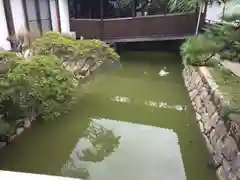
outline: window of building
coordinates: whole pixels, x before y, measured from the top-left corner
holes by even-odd
[[[49,0],[23,0],[24,10],[25,10],[26,22],[28,29],[33,32],[40,31],[40,33],[41,33],[52,30],[51,18],[50,11],[50,4]]]

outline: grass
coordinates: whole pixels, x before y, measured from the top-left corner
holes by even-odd
[[[211,74],[216,82],[219,86],[220,91],[224,94],[225,97],[229,99],[231,108],[232,107],[236,107],[240,108],[240,77],[237,76],[233,74],[229,74],[226,72],[217,67],[213,67],[215,68],[209,68]]]

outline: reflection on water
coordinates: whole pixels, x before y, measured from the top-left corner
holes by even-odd
[[[127,97],[125,97],[117,96],[113,98],[110,100],[118,102],[129,103],[130,101],[131,100]]]
[[[101,118],[92,118],[89,126],[83,135],[79,140],[70,156],[70,158],[66,165],[62,169],[62,175],[64,176],[75,177],[92,180],[132,180],[136,179],[141,180],[186,180],[184,168],[179,145],[177,135],[173,130],[155,127],[137,124],[118,121]]]
[[[152,101],[148,100],[150,101],[145,101],[144,104],[151,107],[160,108],[174,109],[178,111],[186,111],[187,107],[186,105],[170,105],[165,102],[158,102]],[[130,103],[130,98],[121,96],[117,96],[113,98],[111,98],[112,101],[124,103]]]
[[[89,173],[87,169],[83,163],[81,162],[89,162],[94,163],[103,161],[105,157],[108,157],[114,150],[114,149],[118,147],[119,143],[120,136],[116,136],[114,135],[112,130],[111,129],[107,129],[103,126],[91,120],[89,126],[86,130],[77,145],[76,149],[71,156],[71,158],[67,164],[66,164],[62,170],[62,174],[65,176],[72,177],[76,177],[84,179],[88,179],[89,175]],[[80,147],[77,146],[79,145]]]
[[[187,106],[185,105],[186,106],[182,105],[172,105],[172,106],[167,104],[166,102],[159,102],[149,101],[145,101],[144,104],[148,106],[159,108],[162,108],[175,109],[178,111],[182,111],[186,110]]]

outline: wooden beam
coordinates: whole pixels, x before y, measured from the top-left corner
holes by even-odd
[[[62,32],[61,25],[60,11],[59,8],[59,0],[56,0],[56,7],[57,17],[58,23],[58,27],[60,34]]]
[[[168,3],[169,1],[168,0],[164,0],[164,14],[167,14],[168,12]]]
[[[49,15],[50,29],[53,30],[52,24],[51,13],[50,4],[50,0],[47,0],[48,10]]]
[[[3,4],[5,13],[6,20],[8,31],[8,35],[11,36],[15,35],[16,34],[13,20],[11,7],[10,0],[3,0]],[[14,48],[14,44],[10,41],[10,44],[11,48]]]
[[[100,14],[101,18],[100,27],[100,39],[103,40],[104,38],[104,13],[103,0],[100,0]]]
[[[25,24],[28,31],[30,30],[29,27],[29,22],[28,24],[29,19],[28,21],[27,7],[26,4],[26,0],[22,0],[23,9],[25,18]]]
[[[35,4],[36,14],[38,27],[41,34],[43,33],[43,31],[41,21],[40,9],[39,4],[39,0],[35,0]]]
[[[11,7],[10,0],[3,0],[4,9],[6,18],[7,26],[9,34],[10,35],[14,35],[15,33],[15,29],[12,15],[12,11]]]
[[[135,17],[136,15],[136,0],[132,0],[132,17]]]

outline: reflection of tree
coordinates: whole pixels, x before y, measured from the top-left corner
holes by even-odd
[[[77,165],[75,165],[72,159],[63,167],[63,168],[61,172],[62,175],[66,177],[70,177],[83,179],[85,180],[89,178],[89,173],[87,169],[83,167],[77,167]]]
[[[110,156],[111,154],[119,145],[120,136],[115,136],[112,130],[107,129],[104,127],[100,125],[93,122],[91,122],[90,125],[83,135],[83,139],[88,141],[90,145],[86,148],[80,151],[76,150],[74,154],[73,154],[76,159],[75,158],[71,158],[71,160],[66,164],[62,170],[62,175],[64,176],[81,178],[82,179],[88,179],[89,175],[89,173],[86,167],[86,163],[90,163],[92,162],[94,163],[103,161],[106,157]]]
[[[84,136],[83,137],[87,139],[91,142],[92,146],[82,151],[82,155],[79,156],[79,159],[85,161],[99,162],[103,160],[104,158],[108,156],[118,147],[119,143],[120,136],[116,137],[112,131],[113,130],[109,130],[100,125],[96,124],[92,122],[89,127],[84,134]]]

